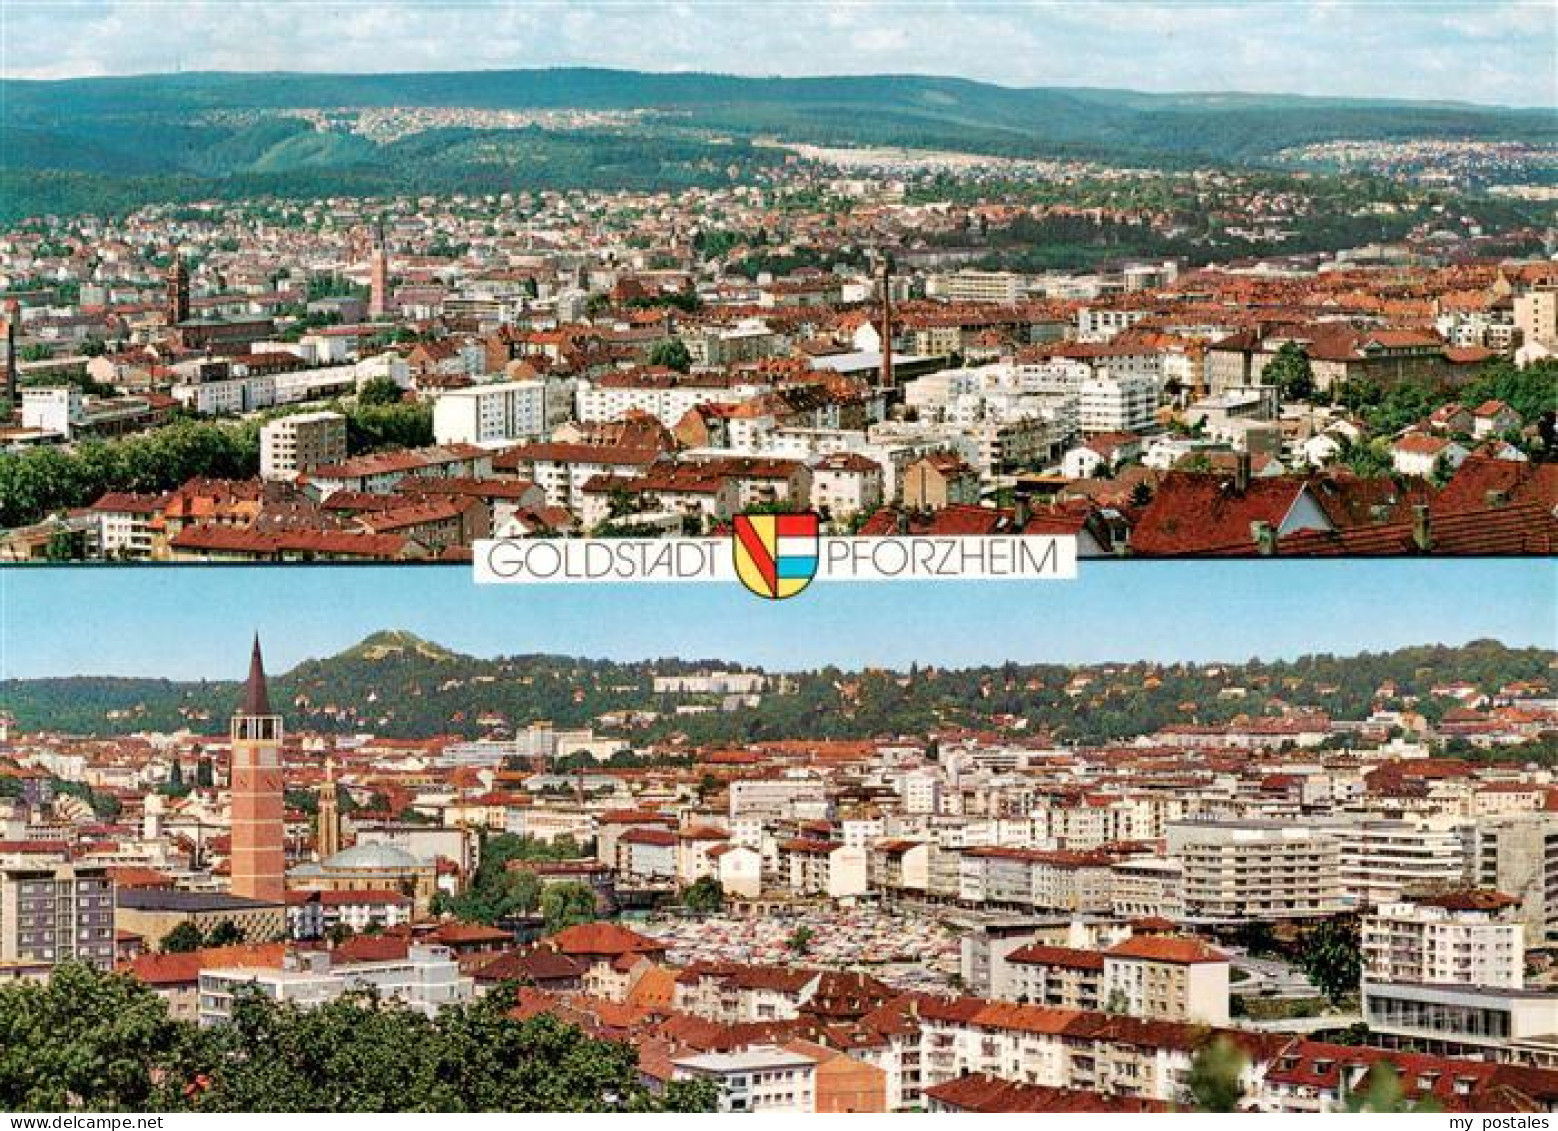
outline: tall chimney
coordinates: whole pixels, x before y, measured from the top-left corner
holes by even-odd
[[[13,411],[18,407],[19,395],[18,362],[17,354],[21,316],[19,302],[14,297],[6,302],[4,314],[5,326],[5,342],[4,387],[0,390],[9,410]]]
[[[1432,533],[1429,507],[1424,504],[1413,505],[1413,522],[1412,539],[1417,550],[1422,553],[1432,553]]]
[[[882,318],[882,349],[880,367],[880,383],[883,388],[892,388],[894,384],[892,352],[893,333],[891,299],[892,259],[885,251],[881,256],[878,270],[880,279]]]
[[[1248,449],[1237,453],[1236,459],[1235,488],[1238,494],[1244,494],[1249,488],[1252,471],[1252,460]]]

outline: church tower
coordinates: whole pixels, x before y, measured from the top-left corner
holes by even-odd
[[[326,777],[319,790],[317,801],[316,855],[321,861],[341,851],[341,830],[334,762],[333,757],[326,760]]]
[[[282,719],[271,710],[259,640],[256,634],[242,703],[231,724],[232,761],[230,773],[231,819],[230,891],[234,895],[275,902],[283,901],[285,882],[283,775],[281,761]]]
[[[181,256],[176,250],[167,274],[166,287],[166,305],[165,316],[169,326],[174,326],[189,320],[190,314],[189,292],[190,288],[188,272]]]

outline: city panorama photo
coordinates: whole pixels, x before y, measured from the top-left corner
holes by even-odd
[[[1356,561],[1339,574],[1304,563],[1144,563],[1046,587],[1017,582],[833,587],[794,602],[756,603],[738,589],[570,587],[539,591],[473,586],[462,569],[292,569],[284,591],[261,569],[150,571],[13,570],[0,575],[7,653],[0,679],[0,1108],[11,1111],[576,1111],[812,1113],[1548,1112],[1558,1100],[1558,700],[1551,563]],[[57,631],[61,603],[98,626],[91,639]]]
[[[1558,544],[1555,41],[1551,0],[1462,3],[712,3],[238,3],[6,1],[0,26],[0,561],[198,562],[463,561],[483,539],[724,535],[742,513],[812,513],[830,535],[1067,535],[1084,558],[1549,555]]]

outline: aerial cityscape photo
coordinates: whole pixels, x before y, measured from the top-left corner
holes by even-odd
[[[696,73],[668,46],[643,69],[427,70],[401,41],[420,28],[445,68],[463,61],[477,19],[514,38],[507,64],[566,61],[669,23],[648,7],[469,6],[256,4],[231,6],[277,58],[261,78],[250,42],[229,42],[209,5],[110,4],[102,17],[61,5],[8,4],[0,151],[0,281],[5,353],[0,401],[0,560],[212,561],[461,560],[482,537],[703,533],[755,506],[817,511],[833,533],[1070,533],[1084,556],[1550,554],[1558,544],[1555,249],[1554,11],[1547,3],[1332,5],[1336,22],[1274,3],[1258,27],[1235,5],[791,5],[828,14],[841,41],[889,28],[989,44],[1001,61],[965,75],[908,75],[899,50],[843,52],[828,78],[776,28],[731,27],[742,5],[681,8],[735,63],[773,36],[772,78]],[[1354,65],[1342,37],[1393,36],[1404,83],[1452,52],[1457,89],[1409,89],[1413,101],[1268,94],[1269,72],[1227,73],[1227,93],[1183,93],[1279,40]],[[1012,85],[1021,60],[1000,36],[1128,55],[1165,73],[1088,66],[1035,87]],[[313,12],[335,32],[363,23],[353,62],[374,73],[299,73]],[[129,11],[187,12],[195,30],[107,47]],[[1167,38],[1098,42],[1092,10],[1133,11]],[[1474,81],[1485,32],[1499,41],[1482,90]],[[1212,66],[1197,71],[1162,55],[1166,41]],[[1120,75],[1153,91],[1099,90]],[[1302,93],[1338,93],[1334,74]]]
[[[0,1102],[13,1109],[333,1110],[1110,1111],[1547,1111],[1558,1096],[1558,827],[1555,575],[1548,562],[1160,563],[1099,569],[1075,584],[835,587],[787,605],[645,585],[632,592],[477,589],[462,568],[290,570],[284,592],[264,569],[194,571],[174,587],[161,571],[10,571],[0,574],[0,763],[1,1031],[22,1057],[0,1058]],[[60,636],[56,604],[77,608],[92,634]]]
[[[1000,1113],[1057,1117],[1419,1113],[1449,1131],[1551,1130],[1558,1097],[1558,15],[1554,0],[777,0],[232,0],[0,0],[0,1131],[176,1131],[243,1113],[299,1112],[300,1131],[355,1113],[713,1114]]]

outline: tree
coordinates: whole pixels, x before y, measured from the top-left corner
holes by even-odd
[[[199,1032],[191,1025],[170,1019],[166,1003],[144,984],[132,978],[98,971],[84,964],[71,962],[58,966],[46,982],[18,981],[0,985],[0,1111],[94,1111],[164,1110],[170,1105],[157,1084],[160,1070],[177,1061],[180,1052]]]
[[[810,927],[803,924],[794,929],[786,941],[787,948],[794,954],[798,956],[804,956],[809,953],[814,936],[814,930]]]
[[[540,907],[547,933],[556,933],[571,926],[592,921],[597,917],[597,905],[594,891],[585,884],[574,882],[565,882],[548,886],[541,894]]]
[[[691,911],[702,914],[717,913],[722,909],[724,901],[724,892],[721,882],[713,876],[704,876],[693,883],[683,893],[683,903]]]
[[[1220,1035],[1202,1046],[1193,1058],[1187,1082],[1187,1086],[1196,1110],[1211,1113],[1228,1113],[1237,1111],[1243,1092],[1241,1077],[1247,1063],[1246,1055],[1229,1037]]]
[[[1299,958],[1299,965],[1332,1004],[1337,1004],[1358,991],[1361,974],[1360,932],[1356,917],[1340,917],[1326,920],[1311,930],[1305,940]]]
[[[70,530],[62,525],[51,532],[45,547],[45,560],[53,562],[79,561],[85,557],[85,540],[83,532]]]
[[[1296,342],[1289,341],[1282,344],[1263,370],[1262,379],[1264,383],[1276,385],[1281,398],[1286,401],[1308,400],[1316,393],[1311,363],[1306,351]]]
[[[662,366],[685,373],[691,369],[692,357],[685,343],[679,339],[670,339],[658,343],[652,348],[649,357],[650,364],[654,366]]]
[[[195,781],[196,788],[209,789],[214,787],[214,767],[210,756],[202,756],[197,762]]]
[[[187,953],[200,949],[204,941],[200,928],[191,920],[185,920],[174,926],[164,937],[161,944],[162,953]]]
[[[386,376],[372,377],[359,387],[357,393],[357,404],[364,406],[398,405],[402,400],[403,390],[394,379]]]
[[[433,1017],[382,1002],[371,992],[352,993],[310,1010],[274,1002],[252,988],[236,994],[230,1022],[209,1028],[170,1018],[166,1002],[135,979],[68,962],[46,982],[17,982],[0,986],[0,1109],[11,1111],[399,1111],[713,1111],[718,1089],[710,1082],[679,1081],[653,1093],[645,1084],[632,1044],[595,1038],[548,1014],[520,1021],[511,1016],[513,989],[497,989],[477,1002],[446,1007]]]
[[[246,932],[230,920],[224,918],[208,932],[205,939],[205,945],[209,947],[220,947],[238,945],[246,941]]]

